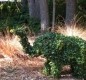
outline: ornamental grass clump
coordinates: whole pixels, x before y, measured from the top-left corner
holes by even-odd
[[[34,42],[34,47],[36,51],[36,54],[39,55],[44,55],[44,56],[47,60],[45,64],[44,70],[43,71],[48,75],[56,76],[57,77],[61,76],[61,73],[63,65],[70,65],[71,67],[73,76],[78,77],[76,78],[81,78],[82,80],[82,78],[86,79],[86,41],[81,39],[81,38],[76,37],[72,36],[64,36],[64,35],[52,32],[49,32],[45,34],[36,39],[35,44]]]
[[[0,54],[1,54],[5,57],[12,58],[17,57],[17,54],[22,55],[24,54],[22,46],[19,41],[19,39],[16,35],[12,35],[12,37],[7,34],[4,35],[6,36],[0,35]]]

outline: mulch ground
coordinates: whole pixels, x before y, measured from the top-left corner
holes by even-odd
[[[40,57],[37,57],[33,58],[29,58],[25,60],[23,60],[17,59],[12,62],[6,61],[7,60],[0,61],[0,80],[76,80],[78,79],[74,79],[73,77],[65,77],[60,79],[56,79],[51,77],[46,76],[42,74],[42,70],[44,66],[45,59]]]

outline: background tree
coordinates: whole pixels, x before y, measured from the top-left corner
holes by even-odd
[[[52,10],[54,10],[53,7],[53,2],[54,0],[42,0],[42,1],[40,0],[14,0],[15,2],[9,2],[11,1],[7,2],[9,1],[5,2],[0,2],[0,26],[1,28],[5,26],[8,26],[10,23],[10,27],[11,27],[15,28],[12,26],[16,26],[15,27],[20,25],[21,27],[21,24],[25,23],[27,19],[27,25],[28,23],[31,28],[32,29],[33,29],[39,32],[40,31],[40,27],[41,29],[42,30],[46,28],[47,23],[51,28],[52,24],[52,20],[53,22],[52,18],[53,12]],[[55,6],[56,7],[55,12],[56,13],[55,16],[55,24],[59,25],[63,25],[64,23],[64,17],[65,19],[65,24],[71,24],[69,23],[73,22],[74,14],[75,16],[75,12],[76,10],[78,14],[77,19],[80,18],[80,19],[79,23],[83,25],[86,25],[86,5],[85,7],[86,3],[85,4],[86,0],[59,0],[55,0]],[[48,12],[47,14],[49,17],[49,18],[45,16],[46,14],[46,12]],[[76,1],[77,1],[77,9],[75,10],[76,5]],[[28,1],[28,4],[27,9],[25,6],[27,5],[27,1]],[[36,17],[32,19],[31,19],[28,17]],[[41,22],[40,21],[35,19],[36,18],[37,18],[41,20]],[[45,6],[46,4],[49,9],[45,8],[47,6]],[[47,3],[47,5],[45,1],[49,1]],[[16,6],[15,3],[17,1],[17,2]],[[19,1],[20,1],[22,2],[20,3]],[[40,26],[40,22],[41,24],[41,26]],[[28,12],[25,11],[30,11]],[[66,14],[66,19],[65,17]],[[9,21],[8,19],[9,16]],[[45,26],[44,24],[45,24],[46,24]],[[43,24],[44,26],[43,28]],[[22,6],[21,4],[22,3]],[[43,9],[44,8],[46,9]],[[31,15],[28,15],[29,14]]]
[[[53,0],[53,10],[52,21],[52,30],[54,30],[55,22],[55,0]]]
[[[28,0],[29,9],[29,13],[30,17],[35,17],[35,0]]]
[[[65,24],[67,25],[71,25],[74,21],[75,14],[76,8],[76,0],[66,0],[66,15]]]
[[[40,20],[40,9],[39,0],[35,0],[35,17]]]
[[[40,5],[40,9],[41,21],[41,30],[42,32],[46,31],[47,27],[48,29],[49,23],[49,18],[48,9],[48,5],[47,0],[39,0]]]
[[[40,19],[40,14],[39,1],[37,0],[28,0],[29,13],[29,14],[31,18],[35,18]]]

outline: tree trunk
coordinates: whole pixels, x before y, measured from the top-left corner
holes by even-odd
[[[40,9],[39,0],[35,0],[35,17],[40,20]]]
[[[55,22],[55,0],[53,0],[53,10],[52,21],[52,32],[54,30]]]
[[[29,10],[29,14],[31,18],[35,18],[40,20],[40,11],[39,0],[28,0]]]
[[[73,24],[75,15],[76,5],[76,0],[66,0],[66,16],[65,23],[68,27],[68,25],[71,26]]]
[[[29,10],[29,14],[31,18],[34,18],[35,16],[35,0],[28,0]]]
[[[48,8],[47,0],[39,0],[40,5],[40,9],[41,21],[41,31],[43,32],[47,30],[45,29],[47,29],[49,25],[49,21]]]

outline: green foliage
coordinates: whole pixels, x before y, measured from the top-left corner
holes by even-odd
[[[85,69],[86,71],[86,58],[85,60],[86,54],[86,41],[83,40],[77,37],[72,37],[74,36],[69,37],[67,36],[63,36],[63,35],[50,32],[48,33],[47,33],[38,38],[34,44],[35,50],[36,48],[37,55],[39,55],[43,54],[44,56],[47,60],[47,62],[45,64],[45,70],[47,71],[44,71],[48,73],[47,74],[55,76],[59,76],[61,73],[62,65],[71,65],[73,74],[75,74],[76,77],[85,78],[86,74],[85,71],[86,73]],[[82,71],[79,73],[77,72]]]
[[[38,20],[36,19],[29,18],[29,17],[28,13],[20,13],[12,17],[10,17],[10,16],[5,18],[5,19],[0,20],[0,29],[6,28],[9,27],[11,29],[15,29],[24,25],[25,24],[26,24],[28,28],[29,28],[32,33],[37,34],[40,30],[40,25]]]
[[[0,29],[3,29],[3,26],[5,28],[9,27],[11,29],[15,27],[17,26],[15,25],[19,25],[19,18],[20,20],[19,16],[20,18],[21,8],[21,4],[19,3],[11,2],[7,1],[9,2],[0,2]]]
[[[13,16],[12,17],[17,14],[21,12],[21,5],[22,4],[18,3],[13,2],[15,3],[11,2],[7,1],[9,2],[4,2],[0,3],[0,13],[1,17],[0,15],[1,18],[5,18],[9,16]]]
[[[32,47],[28,41],[27,34],[27,29],[23,27],[20,28],[19,28],[15,31],[16,35],[18,35],[20,39],[20,43],[22,44],[24,51],[30,55],[31,55],[35,52],[34,51]]]
[[[28,22],[29,24],[29,26],[33,33],[34,32],[35,34],[39,33],[40,29],[40,21],[38,19],[30,18]]]
[[[83,24],[81,25],[86,25],[86,5],[85,7],[86,3],[86,0],[78,0],[77,3],[77,9],[78,17],[82,19],[79,20],[79,23]]]
[[[33,33],[34,31],[34,34],[38,33],[39,29],[40,29],[40,25],[38,20],[36,19],[29,18],[29,13],[27,10],[26,12],[22,11],[22,7],[20,2],[11,2],[7,1],[9,2],[4,2],[0,3],[0,26],[1,30],[4,26],[6,28],[9,27],[11,29],[15,28],[13,29],[17,28],[16,27],[21,25],[22,27],[23,24],[27,24],[27,27],[28,25],[30,29]]]
[[[31,18],[30,19],[28,13],[22,13],[18,15],[20,16],[19,17],[17,16],[13,17],[13,26],[16,27],[16,26],[26,24],[28,28],[29,28],[32,33],[37,34],[40,30],[40,25],[39,20]],[[14,24],[15,24],[15,25],[14,26]]]

